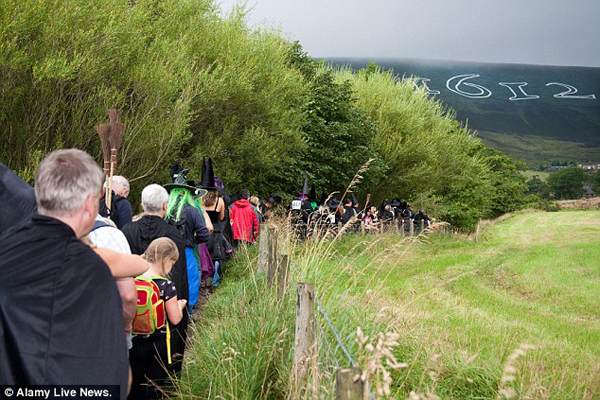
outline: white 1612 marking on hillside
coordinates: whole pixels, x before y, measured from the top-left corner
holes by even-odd
[[[581,99],[594,99],[597,97],[593,94],[589,95],[575,95],[579,91],[574,87],[567,84],[556,82],[550,82],[545,85],[547,86],[556,85],[565,87],[567,90],[563,92],[554,95],[555,98],[560,98]]]
[[[530,95],[524,92],[523,87],[529,84],[526,82],[499,82],[499,85],[508,88],[512,92],[513,96],[508,99],[512,101],[523,100],[537,99],[541,96],[535,95]],[[512,86],[516,86],[516,90],[514,87]]]
[[[480,74],[461,74],[449,78],[446,83],[446,88],[452,92],[464,97],[475,99],[483,99],[491,97],[492,93],[489,89],[481,85],[471,82],[465,82],[471,79],[480,78]],[[499,82],[498,85],[508,88],[513,95],[508,99],[512,101],[540,99],[540,95],[532,95],[525,92],[524,87],[529,84],[526,82]],[[567,90],[559,93],[552,96],[559,99],[587,99],[596,100],[596,94],[582,95],[576,95],[578,89],[571,85],[558,82],[550,82],[545,85],[546,87],[555,85],[564,87]],[[408,78],[412,83],[415,90],[423,89],[427,94],[434,95],[440,94],[440,91],[429,88],[428,83],[432,79],[419,77]],[[467,91],[460,87],[465,87],[475,89],[475,91]]]
[[[480,75],[476,74],[465,74],[454,76],[447,80],[446,85],[447,89],[462,96],[469,98],[480,99],[487,98],[491,96],[492,92],[488,89],[480,85],[475,84],[470,82],[464,82],[467,80],[480,77]],[[471,93],[464,91],[459,87],[462,85],[477,89],[478,93]],[[455,83],[451,88],[451,82],[456,81],[454,80],[459,79],[457,83]]]

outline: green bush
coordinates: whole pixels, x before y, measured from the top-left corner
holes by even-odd
[[[584,170],[578,167],[569,167],[550,174],[547,181],[554,199],[577,199],[582,197],[584,193],[584,184],[590,179]]]
[[[535,195],[528,196],[528,201],[526,207],[549,212],[557,212],[561,210],[561,207],[555,202],[547,199],[541,198]]]
[[[290,49],[290,66],[300,72],[305,80],[308,91],[303,108],[305,119],[302,128],[303,136],[307,145],[306,151],[296,151],[296,162],[287,169],[285,177],[290,181],[289,190],[293,193],[301,188],[305,171],[311,183],[328,194],[335,190],[343,191],[354,176],[358,169],[370,159],[374,159],[364,177],[367,184],[377,181],[381,176],[381,171],[384,167],[378,154],[370,145],[376,132],[376,125],[364,112],[355,106],[354,94],[351,82],[347,81],[337,82],[332,69],[324,66],[304,53],[300,45],[296,41]]]
[[[132,201],[137,203],[139,190],[150,182],[168,182],[167,166],[175,160],[192,169],[189,178],[198,178],[203,156],[213,156],[215,171],[232,192],[244,187],[259,195],[277,192],[289,197],[298,191],[305,173],[320,190],[343,190],[359,168],[368,160],[372,159],[358,192],[371,193],[375,202],[395,195],[426,206],[431,214],[467,230],[475,226],[472,220],[514,210],[522,204],[520,193],[522,184],[515,176],[514,165],[503,154],[487,154],[480,141],[454,118],[454,114],[411,84],[373,65],[354,74],[350,69],[334,70],[307,56],[298,43],[289,43],[276,31],[248,29],[243,9],[223,17],[212,0],[69,1],[3,0],[0,15],[0,89],[4,95],[0,115],[5,143],[0,152],[0,160],[30,181],[40,159],[55,148],[76,147],[84,150],[101,162],[101,152],[94,126],[107,121],[106,109],[117,108],[126,127],[116,173],[127,176],[132,184]]]
[[[107,121],[106,110],[111,107],[121,110],[126,129],[117,171],[131,179],[135,190],[150,182],[164,182],[168,179],[167,166],[174,159],[190,164],[197,173],[202,155],[213,155],[218,173],[235,189],[244,185],[254,189],[269,190],[277,176],[277,168],[289,160],[289,153],[304,146],[300,130],[303,121],[302,102],[304,87],[298,73],[287,66],[288,43],[275,33],[248,31],[241,12],[222,18],[211,0],[165,1],[141,1],[99,0],[94,2],[61,0],[50,2],[4,0],[0,17],[0,71],[3,77],[0,88],[4,95],[0,111],[0,122],[4,128],[5,145],[0,154],[1,161],[18,171],[33,167],[36,159],[29,156],[37,151],[45,154],[57,148],[74,147],[85,149],[101,161],[99,142],[93,126]]]
[[[529,194],[538,196],[539,198],[546,199],[550,198],[550,188],[548,184],[537,175],[534,175],[527,181],[528,191]]]
[[[100,0],[95,2],[73,1],[3,1],[0,17],[0,70],[2,77],[0,89],[4,95],[0,113],[0,122],[4,128],[6,144],[1,153],[1,160],[17,171],[33,166],[35,159],[29,156],[37,151],[45,154],[60,147],[76,147],[86,150],[101,160],[99,142],[93,126],[107,121],[106,109],[114,107],[122,110],[121,118],[127,126],[118,169],[134,180],[155,176],[165,160],[171,157],[176,144],[184,139],[191,112],[190,104],[197,90],[192,79],[193,66],[187,63],[180,50],[186,47],[185,38],[171,39],[155,14],[151,2],[140,1],[130,7],[126,1]],[[198,16],[203,17],[206,11],[206,2],[199,2]]]
[[[487,147],[483,147],[478,153],[484,156],[490,170],[489,179],[493,189],[489,195],[490,204],[489,209],[484,215],[485,218],[493,219],[503,214],[509,213],[520,209],[526,204],[527,200],[526,196],[528,189],[525,178],[518,172],[518,168],[524,166],[524,163],[517,163],[501,152]]]

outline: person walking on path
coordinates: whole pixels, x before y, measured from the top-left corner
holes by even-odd
[[[168,200],[167,211],[166,217],[169,223],[177,228],[185,243],[185,253],[188,284],[188,305],[189,313],[192,314],[193,308],[198,302],[200,283],[200,270],[202,266],[199,262],[199,251],[198,244],[209,242],[210,236],[203,218],[201,208],[198,202],[193,196],[197,196],[202,197],[207,191],[187,184],[184,174],[180,172],[175,182],[163,186],[170,192]]]
[[[127,198],[129,194],[130,186],[128,180],[122,176],[112,176],[112,209],[108,209],[105,202],[105,196],[102,197],[100,201],[100,213],[103,217],[111,219],[116,225],[116,227],[120,229],[124,226],[132,221],[132,207]]]
[[[224,233],[225,227],[229,222],[227,218],[227,206],[224,200],[220,194],[217,187],[212,164],[212,160],[210,157],[203,160],[202,174],[200,188],[207,190],[207,194],[202,197],[202,204],[203,208],[208,215],[213,227],[213,232],[207,246],[211,258],[214,264],[215,270],[212,283],[212,287],[218,287],[221,281],[221,277],[224,270],[224,262],[230,252],[232,252],[232,248]]]
[[[259,223],[255,213],[248,200],[249,196],[249,191],[246,189],[242,189],[239,194],[240,199],[233,203],[230,216],[234,237],[234,242],[236,247],[242,242],[253,243],[258,235],[259,229]]]
[[[143,256],[150,264],[150,269],[141,276],[153,281],[158,289],[166,315],[166,322],[164,326],[157,329],[154,333],[147,335],[136,335],[133,340],[134,344],[130,352],[133,380],[131,392],[128,398],[130,400],[137,400],[158,399],[162,398],[160,391],[155,385],[162,387],[169,383],[169,373],[165,366],[169,365],[170,351],[167,341],[168,340],[169,324],[177,326],[183,318],[183,311],[186,306],[186,300],[177,298],[177,291],[173,282],[168,279],[169,274],[179,255],[177,247],[173,241],[168,238],[160,238],[154,240],[148,247]]]

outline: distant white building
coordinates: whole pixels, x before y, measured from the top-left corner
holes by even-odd
[[[587,171],[595,171],[600,170],[600,163],[581,163],[577,166]]]

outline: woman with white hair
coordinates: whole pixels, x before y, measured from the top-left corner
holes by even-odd
[[[124,226],[132,221],[132,208],[130,202],[126,199],[129,193],[130,187],[128,180],[122,176],[113,176],[111,182],[112,202],[110,210],[106,204],[105,195],[100,200],[100,207],[99,212],[103,217],[112,219],[111,220],[115,223],[116,227],[120,229]],[[104,187],[104,193],[106,193],[106,187]]]

